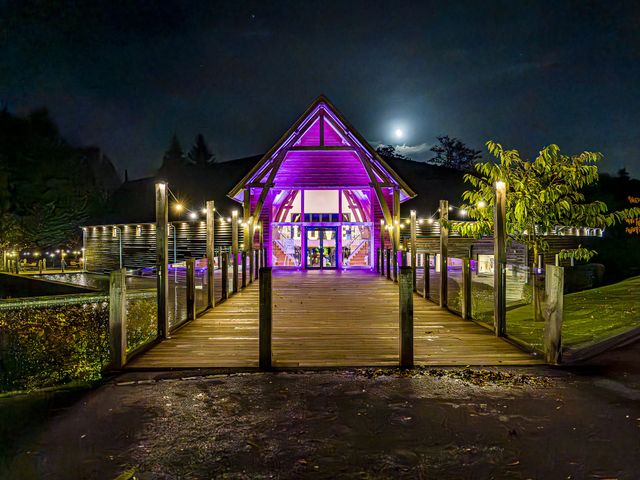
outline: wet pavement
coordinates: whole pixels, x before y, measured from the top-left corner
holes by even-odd
[[[454,478],[634,479],[640,477],[640,344],[598,358],[592,365],[573,369],[528,368],[474,369],[430,369],[402,372],[394,370],[360,369],[334,371],[225,374],[211,371],[132,373],[120,376],[91,391],[60,394],[26,406],[27,396],[0,399],[0,420],[14,419],[14,430],[2,428],[4,452],[0,454],[0,478],[162,478]],[[16,416],[33,419],[16,423]]]

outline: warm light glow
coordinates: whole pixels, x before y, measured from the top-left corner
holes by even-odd
[[[430,218],[426,221],[430,224],[432,224],[434,220],[432,219],[434,218]]]
[[[207,210],[206,208],[202,208],[201,211],[201,212],[204,216],[205,214],[206,216]]]
[[[229,217],[227,217],[226,221],[229,222],[231,222],[231,218]]]
[[[233,210],[232,213],[232,217],[237,217],[238,212],[237,210]]]
[[[190,212],[189,214],[189,218],[194,220],[198,218],[198,216],[196,212]]]
[[[449,206],[448,210],[449,208],[449,211],[451,211],[453,210],[453,206]]]
[[[260,225],[256,225],[255,228],[256,230],[260,230],[261,226]]]
[[[424,221],[421,217],[418,221],[419,224],[423,224],[423,220]]]
[[[482,201],[479,201],[477,205],[479,209],[480,208],[484,208],[486,206],[486,202],[484,200],[480,200]]]
[[[460,213],[462,216],[466,216],[467,215],[467,211],[466,209],[462,209],[461,208]]]
[[[174,206],[175,210],[178,211],[182,211],[183,209],[183,205],[179,203],[176,203]]]
[[[497,190],[504,191],[506,187],[506,184],[502,181],[497,181],[495,185],[496,189]]]

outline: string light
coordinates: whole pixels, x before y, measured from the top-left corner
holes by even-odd
[[[479,209],[480,208],[484,208],[486,206],[486,202],[484,200],[480,200],[477,205]]]

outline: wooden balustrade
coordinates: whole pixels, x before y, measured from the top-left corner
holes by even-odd
[[[272,317],[273,313],[272,292],[272,267],[264,267],[260,269],[259,277],[259,367],[262,369],[270,369],[272,366]]]

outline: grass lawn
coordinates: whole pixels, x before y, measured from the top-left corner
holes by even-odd
[[[635,327],[640,327],[640,275],[615,284],[570,294],[564,295],[564,314],[562,330],[562,345],[575,347],[582,344],[605,339]],[[507,311],[507,333],[539,349],[542,349],[542,342],[543,322],[533,322],[533,316],[532,305],[527,305]]]

